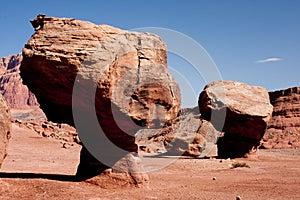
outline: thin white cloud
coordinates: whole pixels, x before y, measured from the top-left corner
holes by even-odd
[[[272,58],[268,58],[261,60],[257,60],[256,63],[262,63],[275,62],[283,60],[282,58],[274,57],[270,57]]]

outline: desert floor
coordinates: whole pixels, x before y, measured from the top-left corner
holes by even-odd
[[[101,199],[105,200],[110,199],[211,199],[226,200],[235,199],[239,195],[243,200],[276,199],[300,199],[300,150],[260,150],[257,159],[222,160],[218,159],[190,159],[184,158],[178,159],[170,158],[145,158],[147,163],[146,168],[151,168],[159,163],[175,161],[159,170],[149,172],[150,180],[149,186],[144,188],[104,189],[86,182],[74,182],[72,179],[79,161],[79,156],[80,146],[77,145],[66,148],[58,141],[50,138],[45,138],[38,135],[30,130],[13,125],[13,135],[10,141],[8,151],[8,155],[2,166],[0,174],[0,199],[88,199],[92,200]],[[239,168],[231,169],[229,165],[236,161],[246,162],[251,168]]]

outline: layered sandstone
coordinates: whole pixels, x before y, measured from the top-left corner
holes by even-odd
[[[16,54],[18,55],[13,55],[5,57],[0,59],[0,89],[4,98],[5,98],[9,105],[11,109],[28,109],[34,107],[38,107],[39,105],[33,93],[28,90],[28,87],[23,84],[20,75],[20,70],[19,70],[21,63],[22,59],[22,55],[20,54]]]
[[[27,86],[23,84],[20,74],[20,67],[22,59],[22,54],[16,54],[18,55],[13,55],[5,57],[0,59],[0,90],[4,98],[7,102],[11,110],[12,117],[16,119],[29,120],[46,119],[46,118],[43,112],[39,107],[39,103],[38,103],[36,98],[33,93],[29,90]]]
[[[271,104],[273,105],[273,114],[267,129],[266,133],[263,138],[262,143],[262,148],[300,148],[300,87],[296,87],[278,91],[269,92]]]

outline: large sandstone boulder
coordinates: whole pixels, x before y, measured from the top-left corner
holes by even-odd
[[[7,154],[7,151],[6,151],[9,139],[11,135],[11,119],[10,110],[6,102],[2,96],[1,94],[0,96],[0,168],[1,166],[3,161]]]
[[[55,122],[67,123],[77,128],[84,147],[81,153],[81,159],[77,175],[84,176],[91,176],[99,174],[104,168],[94,157],[98,155],[90,155],[90,150],[96,150],[110,159],[104,164],[110,167],[130,152],[138,152],[134,134],[141,128],[162,126],[166,124],[170,124],[177,115],[180,109],[180,96],[179,87],[168,72],[166,54],[166,45],[158,36],[148,33],[129,32],[106,25],[96,25],[92,23],[73,19],[48,17],[40,14],[35,20],[31,21],[36,31],[23,49],[23,59],[21,69],[21,75],[25,83],[36,96],[48,119]],[[105,136],[95,135],[100,129],[93,124],[95,112]],[[107,138],[116,146],[124,151],[122,153],[111,150],[105,142]]]
[[[220,137],[218,141],[218,155],[221,157],[239,157],[244,156],[248,153],[257,149],[267,127],[267,124],[271,117],[273,106],[270,104],[268,92],[263,87],[253,86],[238,82],[228,81],[215,81],[215,82],[208,84],[201,93],[199,99],[199,106],[202,118],[208,120],[220,131],[224,132],[224,137]]]
[[[263,138],[262,144],[262,148],[300,148],[300,87],[296,87],[292,88],[288,88],[288,89],[271,92],[269,92],[271,104],[273,105],[273,112],[272,117],[268,125],[268,128]]]

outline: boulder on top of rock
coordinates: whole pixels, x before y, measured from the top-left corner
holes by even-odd
[[[267,126],[267,124],[271,117],[273,108],[270,102],[268,93],[265,88],[257,86],[250,86],[244,83],[229,81],[215,81],[215,82],[208,84],[201,93],[199,99],[199,106],[201,114],[201,117],[211,122],[217,130],[224,132],[224,137],[219,138],[218,143],[218,155],[221,157],[242,157],[254,150],[255,151],[259,145]]]
[[[158,36],[148,33],[141,33],[125,31],[106,25],[96,25],[92,23],[73,19],[48,17],[43,15],[32,21],[36,31],[23,49],[23,59],[21,67],[21,75],[25,83],[36,96],[41,107],[49,120],[56,122],[67,123],[76,127],[83,143],[93,143],[85,147],[91,151],[96,149],[108,157],[115,157],[104,164],[111,166],[130,152],[137,152],[134,133],[142,127],[155,127],[170,123],[177,115],[180,109],[180,92],[177,84],[169,73],[167,67],[167,58],[166,45]],[[99,174],[99,170],[103,170],[103,166],[98,166],[95,156],[88,155],[88,151],[83,149],[78,174],[82,175],[86,174],[91,175]],[[124,151],[119,155],[110,148],[113,144]],[[95,117],[106,137],[98,133],[100,129],[95,123]]]
[[[11,135],[11,117],[10,110],[6,102],[0,93],[0,168],[1,166],[3,161],[7,154],[7,147],[9,139]]]

